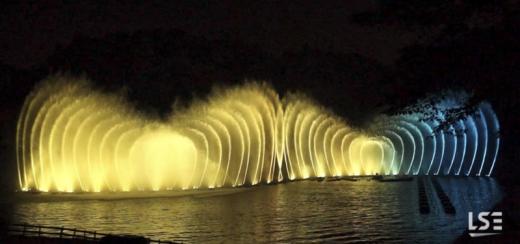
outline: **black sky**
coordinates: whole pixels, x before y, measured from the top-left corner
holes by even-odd
[[[517,110],[520,91],[518,84],[520,56],[518,51],[520,8],[517,0],[505,1],[415,1],[337,0],[305,1],[152,1],[136,4],[125,1],[68,1],[64,3],[47,1],[4,3],[0,8],[0,161],[13,169],[12,152],[16,118],[25,97],[38,81],[50,74],[63,71],[78,75],[85,74],[103,89],[128,88],[129,98],[146,111],[169,111],[175,97],[203,97],[215,83],[230,85],[248,78],[267,80],[282,93],[295,89],[303,92],[345,118],[369,118],[366,111],[393,108],[398,109],[431,92],[451,88],[460,88],[474,91],[477,103],[483,99],[491,102],[501,121],[504,132],[503,154],[506,161],[517,162],[520,157],[518,152],[519,116]],[[518,165],[514,170],[502,163],[496,170],[506,182],[518,181]],[[354,21],[352,15],[368,12],[368,22]],[[13,183],[8,179],[0,176],[0,190],[2,181]],[[377,2],[385,4],[380,10]]]
[[[102,4],[95,4],[89,1],[72,1],[65,3],[53,3],[45,2],[8,4],[2,7],[0,19],[0,62],[19,68],[29,68],[43,62],[59,46],[66,46],[76,37],[82,36],[98,38],[113,33],[157,29],[167,30],[176,29],[184,31],[189,34],[202,36],[209,39],[218,38],[228,38],[254,45],[276,54],[288,50],[299,49],[305,45],[346,53],[355,52],[385,63],[390,63],[398,57],[400,48],[410,43],[414,36],[396,28],[360,26],[351,22],[350,18],[353,13],[369,10],[377,7],[374,1],[356,0],[347,4],[343,1],[313,1],[299,2],[288,1],[284,2],[264,1],[257,2],[241,1],[149,1],[145,4],[134,4],[126,2],[109,2]]]

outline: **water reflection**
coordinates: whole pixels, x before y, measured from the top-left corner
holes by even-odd
[[[206,197],[198,196],[171,198],[112,200],[65,201],[61,202],[15,202],[9,212],[11,221],[45,225],[61,226],[105,232],[124,233],[142,235],[156,239],[164,239],[187,242],[286,242],[333,241],[348,242],[371,241],[426,241],[441,242],[453,240],[467,228],[467,211],[489,210],[500,198],[501,194],[498,186],[492,178],[447,177],[437,179],[457,210],[456,215],[445,215],[430,180],[426,180],[426,189],[431,208],[430,215],[420,215],[418,208],[417,182],[382,182],[362,180],[357,182],[343,181],[328,182],[304,181],[278,185],[254,187],[250,190],[228,195]]]

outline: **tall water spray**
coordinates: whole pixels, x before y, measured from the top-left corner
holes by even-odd
[[[327,110],[302,96],[281,97],[267,85],[251,83],[215,92],[204,102],[197,102],[185,110],[174,112],[167,121],[151,119],[140,113],[118,96],[97,91],[86,82],[63,77],[53,77],[41,83],[26,98],[18,121],[16,138],[19,185],[22,190],[70,192],[129,191],[184,189],[250,185],[325,176],[418,174],[447,175],[490,175],[494,167],[500,143],[497,133],[499,129],[497,117],[488,103],[482,103],[475,115],[471,115],[451,126],[464,132],[460,135],[444,133],[432,134],[437,122],[425,122],[419,119],[419,113],[399,116],[379,116],[367,130],[352,128],[343,120]],[[448,99],[440,104],[446,108],[456,108],[462,102],[456,99]]]

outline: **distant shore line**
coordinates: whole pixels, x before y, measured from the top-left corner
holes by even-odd
[[[366,180],[376,180],[381,182],[392,181],[396,178],[398,179],[402,177],[408,178],[429,177],[429,176],[384,175],[375,176],[362,175],[364,176],[321,177],[316,177],[305,179],[298,179],[272,183],[268,184],[246,185],[238,187],[205,188],[197,189],[175,190],[149,191],[110,192],[74,192],[70,193],[64,192],[16,192],[11,196],[15,200],[20,200],[34,202],[45,201],[43,202],[62,201],[89,200],[114,200],[135,199],[158,198],[183,197],[207,197],[232,194],[243,192],[262,186],[267,186],[302,181],[335,181],[340,180],[355,181],[363,179]],[[434,176],[445,178],[482,178],[482,177],[454,176]],[[483,177],[489,178],[493,179],[493,177]]]

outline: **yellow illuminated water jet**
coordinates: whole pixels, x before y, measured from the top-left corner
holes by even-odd
[[[416,133],[424,140],[417,126],[409,121],[392,118],[369,131],[364,131],[350,127],[340,118],[303,96],[292,95],[282,99],[270,86],[252,83],[215,92],[204,102],[197,102],[187,109],[173,113],[168,120],[154,120],[137,112],[126,102],[118,96],[97,91],[89,86],[88,82],[64,77],[53,77],[41,83],[26,99],[18,121],[16,139],[19,183],[22,190],[74,192],[129,191],[152,191],[250,185],[316,177],[384,174],[415,173],[412,169],[423,172],[416,153],[419,149],[416,144],[422,146],[420,159],[425,158],[425,143],[419,144]],[[451,160],[451,164],[461,157],[453,150]],[[430,169],[436,155],[435,150],[431,155]],[[487,158],[484,151],[480,172]],[[460,161],[460,168],[465,162],[464,155]]]

